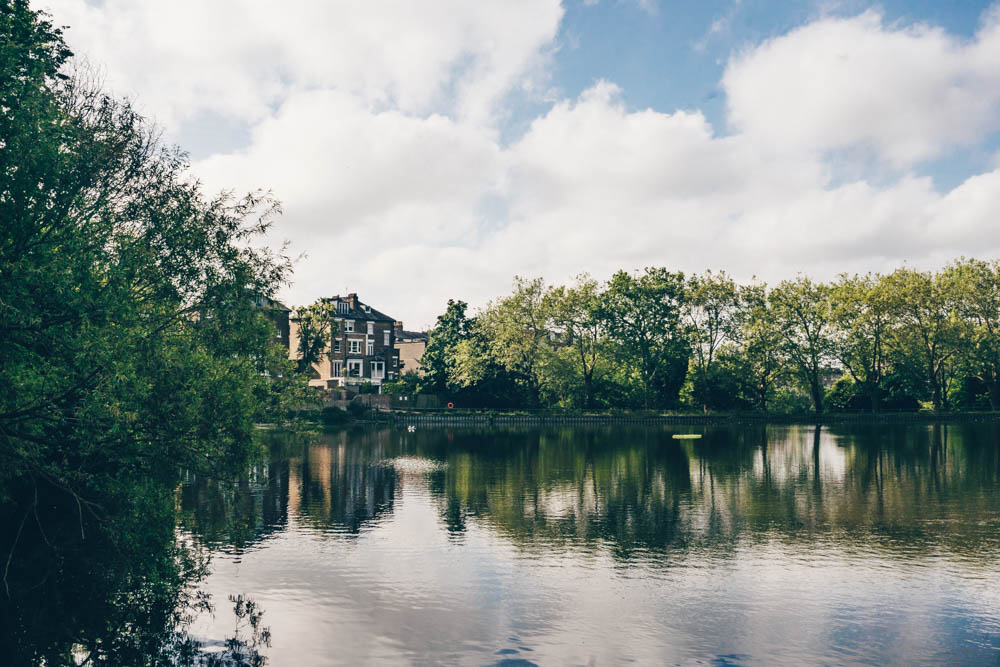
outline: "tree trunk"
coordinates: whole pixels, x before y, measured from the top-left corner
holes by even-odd
[[[823,389],[820,383],[818,373],[811,378],[811,390],[815,413],[820,415],[823,411]]]
[[[1000,411],[1000,385],[997,381],[995,375],[994,378],[985,382],[988,392],[991,410],[996,411]]]
[[[940,383],[939,383],[936,370],[932,367],[930,376],[931,392],[931,397],[934,413],[941,412],[942,406],[942,399]]]

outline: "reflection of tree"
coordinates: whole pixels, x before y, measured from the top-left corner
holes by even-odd
[[[158,485],[138,483],[130,487],[123,511],[105,519],[78,510],[75,499],[58,489],[39,483],[33,491],[39,517],[23,522],[0,512],[2,553],[12,555],[4,572],[4,584],[0,594],[0,654],[4,664],[209,665],[262,665],[266,659],[260,652],[271,640],[261,624],[261,610],[241,596],[241,607],[234,607],[238,620],[252,624],[251,631],[239,630],[225,642],[223,652],[208,652],[186,630],[199,613],[212,610],[210,597],[195,592],[194,585],[206,572],[207,558],[196,546],[176,540],[173,494]]]
[[[636,549],[658,551],[706,548],[730,553],[746,540],[821,541],[911,555],[942,548],[957,552],[998,548],[994,525],[1000,502],[996,489],[1000,481],[1000,429],[995,424],[926,427],[886,426],[857,428],[765,427],[708,429],[701,440],[677,442],[664,430],[561,429],[492,431],[459,430],[446,433],[431,430],[397,436],[400,450],[445,461],[448,465],[430,476],[430,489],[439,500],[442,519],[449,531],[463,532],[469,520],[482,521],[525,547],[549,547],[559,543],[589,549],[603,542],[625,557]]]
[[[189,474],[180,488],[181,526],[208,544],[228,544],[241,548],[246,548],[274,533],[282,531],[287,522],[288,486],[288,461],[273,456],[266,464],[260,464],[241,474],[236,481],[222,480]]]

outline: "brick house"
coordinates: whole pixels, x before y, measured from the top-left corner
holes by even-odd
[[[255,306],[264,309],[266,315],[273,323],[277,329],[276,336],[276,340],[283,346],[288,348],[290,343],[290,317],[291,309],[280,302],[261,295],[257,295],[251,298]]]
[[[310,385],[325,388],[343,387],[355,390],[364,383],[375,385],[380,393],[383,382],[397,380],[400,370],[398,352],[395,348],[395,338],[394,319],[360,301],[354,292],[345,297],[335,296],[325,300],[335,306],[335,329],[328,350],[314,366]],[[290,322],[290,357],[295,358],[298,353],[298,321],[293,317]]]

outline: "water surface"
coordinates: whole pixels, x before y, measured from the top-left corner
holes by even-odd
[[[222,598],[236,590],[252,596],[263,608],[272,633],[271,664],[447,663],[462,664],[674,664],[931,663],[996,664],[1000,655],[1000,429],[995,425],[917,426],[896,427],[602,428],[481,429],[435,428],[348,431],[302,439],[276,437],[269,460],[232,485],[191,477],[181,489],[183,530],[215,552],[203,589]],[[205,617],[194,629],[206,638],[224,635],[232,626]],[[673,440],[680,431],[704,433],[701,440]]]

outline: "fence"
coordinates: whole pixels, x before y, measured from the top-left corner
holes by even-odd
[[[522,411],[511,413],[463,410],[398,410],[386,413],[395,423],[416,424],[462,425],[537,425],[541,424],[586,425],[632,424],[643,425],[713,425],[770,424],[925,424],[945,422],[983,422],[1000,421],[1000,412],[930,413],[842,413],[789,415],[785,414],[751,413],[717,414],[659,414],[627,413],[587,414],[552,411]]]

